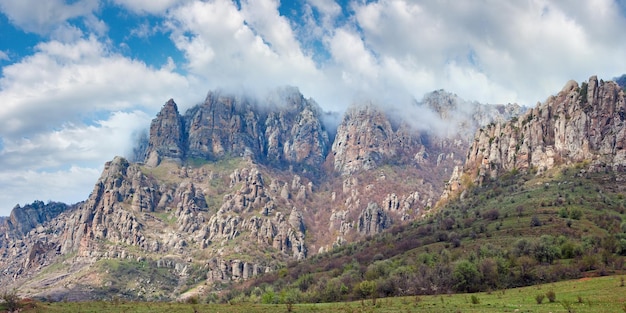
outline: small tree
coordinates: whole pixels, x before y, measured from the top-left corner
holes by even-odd
[[[453,272],[453,276],[455,283],[455,287],[458,291],[471,292],[475,291],[480,281],[481,276],[476,265],[468,260],[461,260],[456,266]]]
[[[542,225],[541,221],[538,216],[534,215],[531,217],[531,221],[530,226],[533,227],[540,226]]]
[[[542,304],[543,300],[545,299],[545,295],[543,294],[538,294],[535,298],[535,299],[537,303],[538,304]]]
[[[547,297],[550,303],[554,303],[556,300],[556,295],[554,291],[553,290],[549,290],[546,294]]]
[[[0,296],[4,303],[5,308],[8,312],[12,312],[16,311],[20,308],[19,297],[17,294],[17,290],[15,289],[11,289],[13,290],[4,290],[0,295]]]
[[[376,297],[375,293],[376,287],[376,283],[373,281],[364,281],[360,283],[358,287],[359,293],[362,298],[367,298],[371,296],[372,300],[372,305],[376,305]]]

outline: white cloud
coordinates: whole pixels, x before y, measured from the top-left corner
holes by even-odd
[[[307,0],[306,2],[308,3],[325,16],[333,19],[340,15],[342,11],[342,9],[335,1],[331,0]]]
[[[163,14],[169,9],[179,4],[185,2],[189,2],[186,0],[113,0],[113,2],[126,8],[135,13],[140,14]]]
[[[60,26],[65,24],[68,19],[90,15],[93,12],[99,7],[99,0],[82,0],[67,2],[64,0],[48,0],[44,1],[36,0],[21,0],[17,1],[11,0],[0,0],[0,10],[6,15],[12,23],[28,32],[31,32],[46,35]]]
[[[172,39],[176,45],[184,54],[187,61],[186,69],[200,80],[206,82],[205,91],[213,88],[238,89],[245,89],[249,92],[264,92],[271,88],[284,85],[294,85],[304,89],[311,88],[315,83],[323,80],[312,59],[303,54],[286,21],[277,14],[276,2],[244,2],[242,12],[230,1],[219,0],[210,2],[194,2],[177,8],[170,13],[168,25],[172,32]]]
[[[10,59],[6,52],[0,50],[0,61],[9,61]]]
[[[3,190],[0,194],[0,216],[8,215],[10,209],[16,204],[29,203],[36,199],[61,201],[73,203],[85,199],[96,182],[104,163],[117,155],[128,155],[129,149],[133,144],[131,135],[149,125],[151,117],[141,111],[122,112],[118,111],[110,114],[106,120],[96,120],[92,125],[74,124],[66,124],[56,131],[39,133],[31,138],[21,138],[13,140],[3,140],[4,148],[0,153],[0,170],[3,174],[0,183]]]
[[[188,106],[198,102],[207,91],[202,88],[193,88],[188,79],[174,72],[175,65],[170,57],[162,68],[147,67],[143,62],[112,53],[107,46],[93,37],[72,42],[51,41],[38,44],[35,53],[3,68],[0,80],[0,98],[4,99],[0,110],[0,131],[2,144],[0,152],[0,215],[7,215],[9,210],[17,203],[26,203],[36,199],[73,202],[85,199],[99,175],[102,164],[116,155],[126,155],[132,144],[131,140],[134,132],[148,127],[150,120],[167,100],[171,97]]]
[[[172,66],[157,69],[146,66],[143,62],[134,60],[109,52],[107,47],[91,36],[72,43],[63,43],[55,41],[38,44],[35,54],[3,68],[3,75],[0,79],[0,94],[4,104],[0,109],[0,133],[9,138],[29,137],[36,133],[58,127],[65,122],[76,122],[94,112],[101,111],[127,109],[137,107],[147,108],[155,112],[165,100],[171,97],[182,99],[184,103],[206,92],[189,92],[189,83],[185,77],[171,71]]]
[[[48,200],[70,203],[75,203],[87,199],[103,168],[70,167],[68,170],[60,170],[49,172],[41,172],[29,170],[23,171],[4,170],[2,175],[0,175],[0,185],[3,189],[0,195],[0,216],[8,216],[15,205],[23,205],[31,203],[35,200],[49,201]]]
[[[516,2],[494,1],[485,6],[469,2],[460,2],[453,5],[442,2],[417,2],[397,0],[382,0],[368,3],[355,3],[353,7],[364,46],[380,59],[392,60],[401,67],[415,70],[422,73],[431,73],[434,84],[458,93],[465,98],[488,102],[506,102],[519,101],[530,106],[557,91],[569,79],[583,80],[594,73],[609,78],[625,71],[626,59],[622,56],[626,48],[626,34],[621,30],[626,28],[626,21],[614,2],[605,0],[595,2],[583,1],[532,1]],[[392,75],[387,68],[379,68],[380,76]],[[478,79],[464,82],[451,74]],[[413,91],[416,97],[427,91],[420,88]]]

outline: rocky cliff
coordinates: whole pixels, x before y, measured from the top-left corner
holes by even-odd
[[[519,117],[505,123],[493,123],[477,131],[476,135],[467,155],[467,160],[463,170],[458,171],[451,181],[448,190],[451,191],[462,188],[463,174],[466,181],[473,181],[479,184],[486,179],[493,179],[506,172],[514,170],[528,171],[532,169],[540,173],[561,164],[588,163],[588,169],[597,171],[606,169],[622,171],[626,163],[626,130],[625,126],[626,106],[624,91],[614,81],[605,82],[594,76],[580,85],[574,81],[568,82],[559,93]]]
[[[149,144],[145,152],[138,155],[145,156],[146,165],[157,166],[162,158],[169,158],[177,160],[194,158],[208,160],[216,160],[226,157],[250,157],[258,162],[282,167],[293,166],[299,167],[306,166],[314,167],[319,166],[324,162],[329,146],[328,134],[321,120],[321,108],[312,100],[307,100],[294,88],[286,88],[278,91],[263,103],[243,97],[222,95],[218,92],[210,92],[203,103],[190,109],[182,117],[178,112],[176,104],[170,99],[151,123]]]
[[[185,138],[183,130],[183,121],[178,111],[178,107],[172,98],[164,106],[150,125],[150,130],[148,144],[144,152],[140,152],[143,159],[145,159],[146,163],[155,166],[161,161],[161,158],[169,158],[181,162],[185,155]]]
[[[465,133],[485,121],[500,121],[521,110],[518,106],[489,106],[466,102],[442,91],[435,92],[410,109],[416,112],[428,112],[440,123],[455,125],[453,132],[442,132],[415,125],[414,121],[386,111],[374,104],[354,105],[346,113],[336,130],[325,125],[322,119],[330,117],[313,100],[305,99],[295,88],[283,88],[262,100],[211,92],[205,101],[181,114],[173,99],[167,102],[150,125],[149,137],[136,149],[137,163],[118,156],[107,163],[89,198],[74,206],[37,202],[24,208],[16,207],[13,214],[0,227],[3,235],[0,241],[0,283],[18,286],[32,296],[44,296],[60,299],[104,298],[114,295],[137,299],[170,299],[189,290],[215,290],[233,281],[244,280],[346,243],[356,241],[423,216],[436,202],[455,166],[461,165],[471,140]]]
[[[14,236],[18,237],[23,236],[31,230],[39,225],[49,221],[57,217],[61,213],[70,207],[64,203],[52,202],[45,204],[41,201],[36,201],[31,204],[22,207],[18,205],[14,207],[8,219],[0,222],[2,225],[0,229],[4,230],[8,236]]]

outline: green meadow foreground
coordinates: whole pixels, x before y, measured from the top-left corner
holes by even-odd
[[[134,313],[147,312],[152,313],[165,312],[169,313],[182,312],[314,312],[555,312],[626,312],[626,289],[623,275],[581,279],[520,288],[494,291],[489,293],[462,294],[384,298],[377,299],[374,305],[372,300],[341,303],[303,304],[286,305],[264,304],[191,304],[148,302],[81,302],[35,303],[35,307],[27,308],[23,312],[121,312]],[[549,301],[551,291],[554,302]],[[543,297],[542,303],[538,305],[538,299]]]

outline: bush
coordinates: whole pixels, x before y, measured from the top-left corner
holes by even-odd
[[[482,217],[485,219],[493,221],[498,219],[500,215],[499,211],[496,209],[492,209],[482,213]]]
[[[556,295],[554,291],[553,290],[549,290],[546,294],[546,296],[548,299],[550,303],[554,303],[556,300]]]
[[[532,227],[541,226],[542,224],[539,218],[535,215],[533,215],[531,219],[531,221],[530,226]]]
[[[480,299],[475,295],[472,295],[471,298],[471,303],[474,304],[478,304],[480,303]]]
[[[3,300],[5,309],[9,312],[17,312],[20,307],[19,298],[17,294],[17,290],[16,289],[12,289],[11,291],[6,290],[1,293],[0,295],[0,299],[2,299]]]
[[[535,298],[535,299],[537,303],[538,304],[542,304],[543,300],[545,299],[545,295],[543,294],[538,294]]]
[[[574,219],[575,220],[580,220],[580,219],[582,216],[582,211],[579,209],[573,209],[570,214],[570,218]]]

